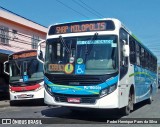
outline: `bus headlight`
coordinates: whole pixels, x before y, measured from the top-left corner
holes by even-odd
[[[115,85],[110,86],[108,89],[108,94],[112,93],[117,87],[116,83]]]
[[[117,86],[117,84],[115,84],[113,85],[101,90],[100,94],[100,98],[101,98],[111,93],[116,90]]]
[[[46,90],[51,96],[52,94],[52,92],[51,87],[50,87],[46,84],[44,84]]]
[[[103,89],[100,94],[100,98],[108,94],[108,88],[104,89]]]

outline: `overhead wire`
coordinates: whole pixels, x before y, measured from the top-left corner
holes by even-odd
[[[92,14],[98,17],[99,18],[101,18],[101,16],[94,12],[93,12],[89,9],[81,4],[75,0],[71,0],[78,5],[86,10]]]
[[[58,0],[55,0],[64,6],[77,13],[78,14],[87,18],[90,18],[84,14],[79,12],[66,4],[65,4],[62,2]]]
[[[81,3],[93,11],[99,15],[99,16],[104,17],[103,15],[94,9],[92,8],[83,1],[81,0],[79,0]]]

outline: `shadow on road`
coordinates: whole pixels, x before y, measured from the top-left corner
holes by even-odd
[[[41,113],[42,115],[47,117],[54,118],[52,117],[56,118],[56,123],[62,123],[62,120],[64,124],[67,123],[79,123],[78,121],[82,121],[80,123],[98,123],[96,122],[106,123],[107,120],[118,120],[125,116],[123,116],[118,109],[112,109],[108,110],[104,109],[91,109],[73,110],[68,109],[70,108],[64,107],[51,107],[49,108],[41,111]],[[139,103],[134,106],[134,111],[130,112],[132,113],[144,106],[146,105],[146,101],[144,101]],[[127,117],[128,116],[124,117],[127,118]]]
[[[33,100],[26,100],[14,101],[10,103],[12,107],[13,106],[17,106],[15,107],[19,106],[17,107],[22,106],[45,106],[44,101],[44,99],[37,99]]]
[[[49,108],[45,110],[43,110],[41,111],[42,115],[46,116],[47,117],[53,117],[60,118],[61,120],[59,121],[58,122],[57,118],[55,122],[59,123],[60,121],[62,124],[62,121],[65,123],[77,123],[77,121],[82,121],[79,123],[89,123],[102,122],[107,123],[105,122],[109,119],[112,120],[116,120],[121,118],[123,116],[119,114],[118,110],[108,110],[104,109],[106,110],[98,109],[89,109],[73,110],[73,111],[68,108],[64,107],[52,107],[54,108]],[[62,119],[64,119],[63,121]]]
[[[145,100],[143,101],[138,103],[134,105],[134,111],[133,112],[141,108],[142,107],[147,105],[147,100]]]

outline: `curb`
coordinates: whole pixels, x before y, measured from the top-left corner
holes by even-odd
[[[0,103],[0,109],[2,107],[6,107],[10,106],[9,100],[1,100]]]

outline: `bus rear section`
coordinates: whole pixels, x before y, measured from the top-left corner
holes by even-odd
[[[9,87],[10,99],[11,103],[22,100],[37,99],[44,99],[44,81],[43,68],[43,64],[38,61],[36,57],[37,53],[37,51],[35,50],[28,50],[26,51],[18,52],[13,54],[9,56],[9,62],[8,60],[9,66]]]

